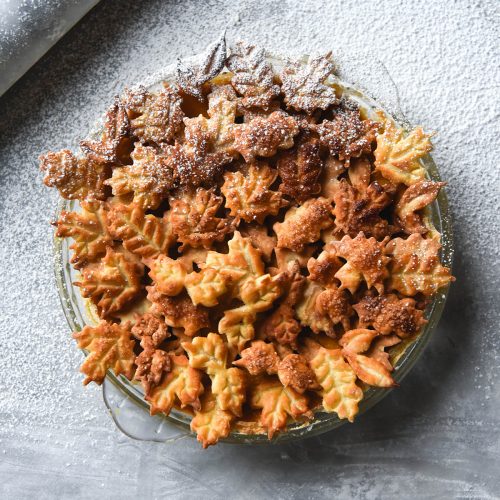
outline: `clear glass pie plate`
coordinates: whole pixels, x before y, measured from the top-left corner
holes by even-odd
[[[135,439],[166,442],[194,435],[189,428],[191,416],[179,410],[173,409],[170,415],[149,416],[149,405],[145,400],[141,386],[121,376],[115,376],[110,370],[103,385],[104,400],[118,428],[127,435]],[[365,85],[362,91],[359,84],[344,83],[348,78],[351,83],[364,76],[354,71],[360,60],[366,66],[367,56],[360,58],[351,58],[339,68],[342,87],[364,110],[368,117],[373,116],[376,109],[381,109],[394,118],[397,123],[406,129],[410,127],[399,110],[397,92],[393,82],[383,67],[374,63],[374,58],[370,59],[372,82],[374,70],[378,75],[376,87],[383,90],[383,96],[376,101],[368,95],[376,94]],[[55,256],[55,275],[62,306],[71,331],[78,331],[87,325],[94,325],[99,321],[87,300],[82,298],[79,289],[72,283],[78,280],[78,273],[69,264],[71,253],[69,247],[72,243],[70,239],[55,238],[54,244]],[[448,288],[443,288],[433,299],[425,311],[427,323],[418,337],[397,346],[391,353],[394,368],[393,378],[399,384],[417,361],[428,343],[444,309]],[[313,420],[307,423],[291,423],[285,432],[280,432],[269,442],[266,434],[246,434],[235,429],[225,441],[233,443],[271,443],[291,441],[324,433],[340,426],[346,422],[335,415],[318,411]],[[445,192],[441,190],[435,202],[431,205],[428,216],[441,236],[443,265],[451,268],[453,249],[448,204]],[[365,392],[364,398],[360,404],[360,416],[388,394],[389,390],[370,387]],[[146,85],[151,88],[157,87],[161,81],[174,78],[176,67],[170,66],[157,73]],[[429,154],[422,161],[431,180],[440,181],[439,171]],[[58,219],[61,210],[79,210],[78,202],[63,200],[59,203],[56,215]],[[277,70],[283,63],[283,58],[269,55],[269,59]]]

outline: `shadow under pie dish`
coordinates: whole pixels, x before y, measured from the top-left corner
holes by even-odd
[[[67,150],[40,157],[46,184],[58,188],[63,197],[56,221],[56,276],[65,312],[79,346],[86,351],[85,382],[103,382],[105,375],[137,403],[194,432],[205,447],[220,440],[243,442],[281,441],[318,434],[337,427],[372,406],[404,377],[426,345],[443,309],[449,282],[452,249],[446,199],[436,168],[429,155],[430,139],[420,128],[407,132],[375,102],[334,75],[330,55],[294,62],[268,57],[263,51],[240,42],[227,54],[221,45],[192,65],[174,68],[158,86],[128,89],[110,108],[100,134],[82,142],[79,158]]]

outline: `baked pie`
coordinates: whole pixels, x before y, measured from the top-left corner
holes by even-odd
[[[87,382],[102,383],[109,369],[141,384],[152,414],[169,412],[175,407],[192,415],[191,427],[205,448],[228,436],[232,431],[275,435],[292,422],[309,422],[319,410],[353,422],[367,387],[394,387],[392,347],[417,337],[426,322],[424,311],[432,296],[455,279],[440,261],[440,237],[427,214],[444,183],[428,180],[422,159],[431,149],[430,135],[418,128],[407,133],[381,111],[368,117],[334,76],[330,53],[304,62],[288,61],[280,71],[273,67],[261,48],[239,42],[227,53],[223,40],[196,66],[179,65],[177,81],[165,82],[160,90],[133,88],[116,98],[109,109],[100,138],[82,141],[80,155],[67,150],[47,153],[40,158],[46,186],[56,187],[65,200],[79,200],[79,211],[62,211],[55,224],[57,237],[73,238],[71,263],[80,274],[76,284],[101,321],[73,334],[80,347],[88,352],[81,369]]]

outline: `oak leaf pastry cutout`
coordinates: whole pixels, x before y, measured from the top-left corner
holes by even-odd
[[[231,49],[231,53],[227,59],[226,63],[229,69],[233,74],[230,82],[238,94],[242,96],[240,103],[244,108],[260,108],[267,110],[274,99],[280,95],[280,86],[274,83],[274,73],[271,64],[267,61],[264,49],[242,42],[237,42]]]
[[[331,59],[331,51],[327,54],[308,59],[306,65],[296,62],[290,62],[281,73],[282,85],[282,91],[284,95],[284,101],[288,108],[292,108],[298,111],[303,111],[310,115],[318,109],[324,110],[338,102],[335,90],[329,85],[325,84],[325,81],[328,77],[333,78],[334,65]]]
[[[75,335],[79,345],[89,353],[82,367],[87,382],[102,383],[108,369],[141,383],[152,414],[183,409],[204,448],[228,437],[231,432],[274,435],[306,421],[322,410],[353,422],[368,386],[387,388],[396,386],[399,356],[418,338],[427,321],[426,309],[435,294],[454,279],[440,260],[440,235],[433,225],[432,205],[444,184],[426,177],[423,158],[431,148],[430,137],[419,128],[407,133],[334,75],[330,54],[295,63],[288,62],[279,75],[264,50],[243,42],[235,45],[227,58],[224,36],[192,65],[179,63],[178,75],[157,91],[136,86],[114,100],[105,117],[100,137],[81,140],[79,156],[65,149],[40,156],[45,185],[57,188],[68,202],[55,223],[57,237],[70,238],[71,263],[81,276],[76,283],[91,312],[103,320]]]
[[[122,374],[131,380],[134,372],[134,363],[135,357],[133,349],[134,345],[129,328],[125,325],[120,325],[103,321],[94,327],[90,326],[86,326],[79,332],[75,332],[73,336],[77,341],[80,348],[88,351],[89,353],[81,367],[80,371],[86,375],[84,386],[92,381],[100,385],[104,380],[108,369],[112,369],[117,376]]]
[[[213,333],[209,333],[207,337],[196,337],[189,343],[183,343],[183,347],[188,352],[190,366],[205,371],[211,379],[212,383],[212,393],[215,397],[218,407],[222,410],[229,411],[236,416],[241,416],[242,410],[242,405],[245,398],[245,384],[244,373],[238,368],[233,367],[227,368],[228,349],[227,345],[222,339],[220,335]]]
[[[40,156],[40,169],[45,175],[43,181],[46,186],[51,187],[55,187],[63,198],[70,200],[90,201],[105,200],[107,196],[105,182],[111,174],[111,170],[109,164],[101,162],[97,162],[87,157],[81,158],[77,158],[69,149],[64,149],[58,152],[50,152]]]
[[[160,218],[150,214],[146,215],[144,209],[133,203],[127,205],[119,203],[110,206],[106,214],[106,224],[109,232],[114,239],[121,240],[124,247],[129,251],[143,258],[151,258],[167,252],[175,240],[169,221],[165,218]]]
[[[354,294],[364,280],[368,288],[374,287],[381,295],[384,291],[384,280],[389,277],[389,272],[387,266],[390,260],[385,254],[385,247],[387,240],[379,242],[372,237],[367,239],[361,231],[354,239],[347,235],[339,241],[332,241],[327,249],[335,255],[347,261],[337,272],[335,276],[341,283],[340,289],[346,289]]]
[[[440,190],[446,183],[423,180],[411,185],[405,191],[395,206],[395,223],[407,234],[418,233],[424,234],[429,232],[429,228],[425,223],[423,217],[422,210],[435,200]]]
[[[135,147],[131,154],[133,161],[133,165],[128,165],[114,169],[112,176],[105,183],[111,187],[114,196],[133,195],[133,202],[145,210],[158,208],[162,200],[166,198],[168,194],[177,184],[176,178],[167,158],[151,146],[144,146],[136,143]]]
[[[258,157],[270,157],[275,155],[277,151],[291,148],[294,144],[294,138],[299,132],[298,124],[294,118],[280,110],[272,113],[267,117],[257,117],[249,122],[239,125],[234,128],[234,147],[243,157],[245,161],[249,163],[254,161]]]
[[[395,294],[389,294],[376,296],[366,295],[356,304],[352,306],[359,318],[359,326],[363,328],[372,326],[377,331],[384,335],[394,333],[401,338],[405,338],[417,334],[426,322],[423,311],[416,308],[416,304],[415,300],[408,298],[399,299]]]
[[[295,200],[300,203],[321,192],[321,184],[319,180],[323,167],[323,162],[320,155],[320,147],[318,139],[312,137],[308,134],[302,134],[299,138],[295,147],[283,153],[277,163],[277,167],[281,182],[279,189],[283,194],[291,197]]]
[[[280,248],[287,248],[296,252],[301,252],[308,243],[312,243],[318,241],[321,235],[321,231],[328,228],[334,223],[331,214],[331,205],[329,201],[320,197],[321,198],[310,199],[300,206],[291,208],[287,211],[283,222],[274,224],[273,228],[278,238],[277,246]]]
[[[187,357],[184,355],[177,356],[170,356],[171,364],[171,370],[163,377],[163,381],[151,390],[150,394],[146,395],[146,399],[150,404],[150,410],[151,416],[160,413],[169,414],[174,405],[178,402],[182,408],[190,406],[195,410],[201,409],[200,399],[199,399],[204,390],[202,382],[202,373],[189,365]]]
[[[374,152],[375,158],[375,171],[380,172],[383,177],[395,184],[401,183],[409,186],[423,180],[425,176],[425,169],[418,160],[431,151],[432,147],[430,140],[431,135],[424,133],[423,129],[419,127],[415,129],[405,136],[404,131],[400,129],[390,120],[386,119],[384,122],[384,132],[377,135],[377,146]]]
[[[179,59],[177,65],[177,82],[179,86],[184,92],[193,96],[200,100],[204,99],[203,89],[202,88],[204,84],[219,74],[225,65],[226,59],[226,47],[225,32],[221,37],[213,44],[208,48],[202,59],[199,63],[191,64],[185,64]]]
[[[70,237],[74,239],[74,243],[69,247],[73,252],[70,262],[75,269],[80,269],[89,263],[94,262],[106,254],[107,248],[113,246],[113,241],[106,228],[105,218],[106,218],[104,206],[99,202],[91,202],[93,203],[81,202],[82,212],[70,212],[62,210],[59,219],[54,223],[57,237]]]
[[[363,154],[370,153],[372,144],[375,140],[377,130],[380,128],[378,123],[367,119],[362,121],[358,107],[351,101],[347,100],[343,100],[336,109],[332,120],[325,120],[314,128],[319,136],[320,144],[329,150],[330,154],[346,162],[346,166],[349,166],[350,157],[358,157]]]
[[[181,129],[185,115],[181,108],[182,100],[177,91],[165,83],[162,91],[150,93],[142,86],[137,89],[127,91],[123,100],[123,105],[130,115],[130,127],[131,133],[139,139],[144,144],[154,144],[159,145],[171,143]]]
[[[235,417],[231,412],[221,409],[216,399],[210,390],[203,395],[201,402],[201,408],[196,411],[190,425],[191,430],[196,433],[198,441],[202,444],[204,449],[211,445],[215,445],[221,439],[225,438],[230,434],[232,423]]]
[[[126,110],[118,98],[115,98],[115,102],[107,112],[102,134],[100,140],[96,141],[92,140],[85,140],[80,142],[80,146],[87,158],[99,163],[104,163],[108,162],[116,164],[121,164],[126,156],[128,148],[130,145],[130,122]]]
[[[261,408],[260,424],[267,430],[269,439],[272,439],[276,432],[285,428],[289,417],[295,420],[299,418],[307,419],[312,417],[312,413],[309,409],[307,396],[299,393],[290,387],[284,387],[279,380],[274,378],[265,379],[252,390],[250,403],[253,408]]]
[[[142,275],[142,267],[121,251],[108,247],[105,255],[100,262],[91,263],[82,268],[80,281],[74,283],[80,290],[83,298],[90,298],[95,305],[101,318],[108,318],[119,312],[127,305],[136,298],[142,287],[140,279]]]
[[[390,277],[389,284],[390,288],[408,296],[413,296],[419,293],[429,296],[433,295],[441,288],[447,285],[454,280],[449,269],[441,265],[438,253],[441,247],[440,243],[434,239],[424,239],[420,233],[411,234],[406,240],[397,237],[387,244],[386,251],[392,257],[390,269]]]
[[[230,209],[230,215],[238,221],[241,219],[247,222],[255,222],[262,224],[266,216],[271,215],[276,215],[284,203],[280,192],[272,191],[270,187],[276,179],[277,175],[276,170],[272,169],[264,162],[251,163],[247,168],[234,172],[229,171],[224,174],[224,183],[220,189],[226,199],[225,206]]]
[[[182,244],[180,250],[184,253],[184,247],[189,246],[195,248],[199,247],[210,248],[214,242],[221,241],[235,229],[231,219],[217,215],[224,201],[223,197],[216,194],[214,189],[197,188],[196,189],[183,190],[170,197],[170,222],[174,233]]]

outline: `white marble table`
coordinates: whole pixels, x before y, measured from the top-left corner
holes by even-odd
[[[0,99],[0,423],[0,499],[49,498],[287,498],[496,498],[500,495],[498,279],[499,189],[499,4],[495,1],[403,2],[399,0],[363,1],[287,1],[283,0],[165,1],[104,0]],[[411,121],[437,131],[435,158],[449,186],[456,240],[455,283],[442,322],[422,359],[400,387],[356,423],[320,437],[295,444],[252,448],[223,444],[203,452],[193,439],[170,445],[132,441],[118,431],[107,414],[98,388],[82,389],[78,367],[82,357],[72,341],[58,301],[52,275],[51,230],[46,220],[55,207],[56,195],[42,186],[36,158],[43,150],[74,147],[124,83],[138,80],[174,58],[198,52],[227,25],[229,38],[243,38],[279,50],[309,52],[326,48],[358,53],[369,47],[385,65],[399,90],[403,111]]]

